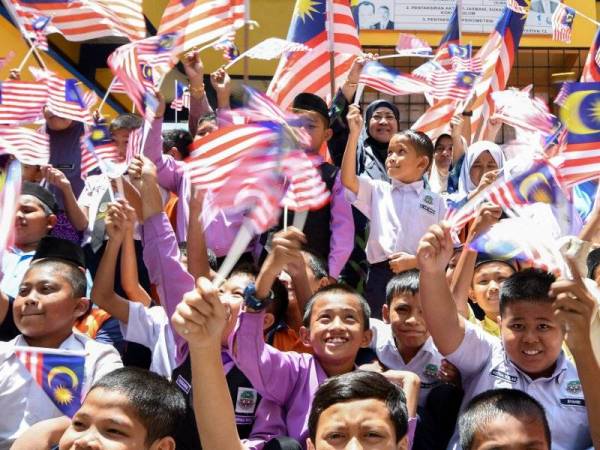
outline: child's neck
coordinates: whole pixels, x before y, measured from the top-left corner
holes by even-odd
[[[402,184],[411,184],[422,180],[422,176],[418,176],[417,178],[412,178],[408,180],[402,180],[394,178],[394,182],[395,181]]]
[[[318,357],[316,357],[319,363],[329,378],[330,377],[343,374],[351,372],[355,369],[355,360],[353,359],[346,361],[341,362],[339,361],[326,361]]]
[[[23,337],[29,346],[33,347],[50,348],[58,349],[62,343],[71,336],[72,332],[70,329],[69,332],[65,334],[56,335],[50,336],[32,337],[23,335]]]
[[[413,347],[404,347],[404,348],[400,345],[396,339],[394,339],[397,350],[402,358],[403,362],[407,364],[414,358],[422,347],[422,346],[417,348]]]

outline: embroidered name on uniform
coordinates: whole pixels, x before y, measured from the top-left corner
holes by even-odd
[[[502,372],[496,369],[492,370],[491,375],[495,377],[511,383],[515,383],[518,381],[518,377],[513,375],[508,374],[504,372]]]
[[[247,388],[239,387],[237,391],[237,396],[235,412],[238,413],[249,414],[253,414],[255,410],[257,403],[258,396],[256,390],[251,388]]]
[[[435,214],[435,209],[432,208],[424,204],[420,204],[419,207],[429,213],[433,215]]]
[[[573,406],[578,406],[585,407],[585,400],[580,398],[563,398],[559,400],[562,405]]]
[[[181,375],[179,375],[176,381],[177,386],[186,394],[189,394],[191,390],[191,384]]]

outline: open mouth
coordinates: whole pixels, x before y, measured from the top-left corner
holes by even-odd
[[[325,343],[328,345],[333,346],[338,346],[343,345],[349,341],[349,339],[345,337],[337,336],[333,337],[330,337],[325,339]]]
[[[542,350],[522,350],[522,354],[526,355],[528,357],[534,357],[539,355],[542,354]]]

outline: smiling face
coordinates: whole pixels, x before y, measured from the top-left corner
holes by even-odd
[[[483,176],[487,173],[498,169],[498,165],[494,159],[489,151],[484,151],[477,157],[470,168],[469,173],[472,183],[476,186],[478,186]]]
[[[488,318],[496,322],[499,314],[499,300],[500,288],[503,282],[514,273],[514,270],[506,264],[492,261],[487,263],[482,264],[475,269],[471,288],[469,292],[469,297],[482,308]]]
[[[21,195],[19,199],[15,221],[15,246],[24,251],[29,251],[34,250],[41,239],[49,233],[56,221],[56,216],[52,215],[47,215],[39,199],[31,195]]]
[[[221,342],[223,346],[227,346],[227,341],[230,334],[233,330],[241,307],[244,301],[244,291],[248,284],[254,281],[254,277],[249,274],[243,273],[235,273],[224,282],[219,289],[219,298],[226,308],[228,313],[227,323],[223,332]]]
[[[389,143],[392,138],[398,131],[398,124],[393,111],[387,107],[384,106],[376,108],[368,123],[368,131],[370,136],[377,141],[384,144]]]
[[[149,446],[146,442],[147,430],[130,405],[128,399],[123,393],[102,388],[97,388],[90,391],[80,409],[73,418],[71,424],[60,439],[59,450],[154,450],[160,447],[160,439]]]
[[[368,346],[372,335],[370,330],[364,330],[365,327],[361,305],[356,295],[340,292],[328,292],[317,297],[313,305],[312,310],[309,329],[302,328],[301,333],[306,345],[311,345],[318,360],[326,365],[352,365],[359,349]]]
[[[18,294],[13,304],[13,313],[16,326],[24,336],[29,345],[41,347],[56,348],[72,333],[72,328],[76,320],[86,312],[88,304],[86,298],[74,298],[72,288],[67,278],[63,274],[65,269],[61,264],[35,263],[26,272],[19,288]]]
[[[515,301],[505,306],[501,321],[501,334],[505,350],[511,361],[532,378],[545,377],[552,375],[560,352],[564,335],[559,324],[554,317],[554,313],[551,301]]]
[[[111,134],[114,141],[118,151],[121,156],[126,155],[130,134],[132,130],[122,128],[122,129],[113,130]]]
[[[434,150],[434,159],[437,167],[444,170],[448,170],[451,166],[452,160],[453,145],[451,137],[447,136],[441,136],[436,142]]]
[[[538,418],[522,417],[517,417],[507,414],[502,414],[478,430],[473,439],[471,450],[550,450],[550,444],[547,440],[544,425]]]
[[[385,305],[383,311],[383,317],[385,322],[391,324],[393,334],[399,351],[403,354],[415,354],[424,344],[429,336],[425,321],[422,315],[422,310],[419,293],[414,294],[406,293],[401,293],[394,296],[389,307]]]
[[[429,160],[427,156],[419,155],[410,140],[406,135],[395,135],[389,143],[387,158],[385,163],[389,177],[394,179],[403,183],[411,183],[419,180],[427,168]]]
[[[380,399],[364,399],[337,403],[329,407],[322,412],[317,423],[315,442],[308,440],[307,446],[309,450],[360,450],[364,449],[375,450],[397,450],[405,448],[405,440],[396,443],[396,431],[386,404]]]

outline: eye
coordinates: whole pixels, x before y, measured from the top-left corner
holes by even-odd
[[[330,442],[335,441],[339,441],[344,438],[344,434],[340,432],[333,432],[329,433],[324,436],[326,441]]]
[[[537,328],[542,331],[547,331],[551,329],[552,328],[549,324],[543,323],[541,324],[539,324]]]
[[[514,324],[509,325],[509,326],[510,329],[516,331],[520,331],[524,330],[524,326],[523,324],[516,323]]]
[[[110,428],[106,430],[106,432],[107,434],[125,437],[128,435],[123,431],[122,430],[115,428]]]
[[[80,431],[84,429],[85,429],[85,425],[82,421],[74,419],[71,425],[75,430]]]
[[[331,321],[331,317],[327,314],[325,314],[318,317],[318,321],[323,323],[327,323]]]
[[[365,437],[369,438],[370,439],[379,439],[383,437],[379,432],[373,431],[369,431],[365,433]]]
[[[345,321],[352,323],[354,323],[358,320],[357,319],[354,315],[349,315],[345,316]]]
[[[30,289],[26,286],[21,286],[23,287],[19,287],[18,294],[20,296],[26,296],[28,294],[29,290]]]

